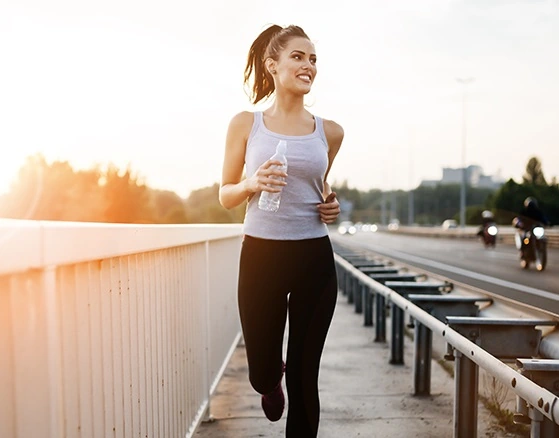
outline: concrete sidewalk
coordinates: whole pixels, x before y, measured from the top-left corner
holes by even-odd
[[[352,437],[381,438],[453,438],[453,405],[454,379],[434,360],[432,366],[431,397],[413,397],[413,342],[405,337],[405,348],[404,365],[389,365],[390,349],[388,343],[374,343],[374,328],[363,326],[363,316],[354,312],[354,306],[347,303],[347,298],[340,293],[336,310],[323,355],[319,384],[321,400],[320,438],[347,438]],[[195,433],[195,437],[219,438],[284,437],[286,412],[280,421],[271,424],[265,417],[260,406],[260,396],[249,385],[244,345],[240,342],[212,399],[210,408],[213,421],[203,423]],[[502,438],[516,436],[503,432],[480,402],[478,413],[478,437]],[[387,335],[390,336],[390,319],[387,323]]]

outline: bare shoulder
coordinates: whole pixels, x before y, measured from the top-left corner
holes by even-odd
[[[342,141],[344,137],[344,131],[342,126],[335,121],[331,120],[324,119],[323,123],[324,125],[324,131],[329,144],[330,148],[336,151],[340,148]]]
[[[241,111],[233,116],[231,120],[231,123],[238,124],[248,124],[246,123],[252,124],[254,119],[254,113],[249,111]]]
[[[247,111],[241,111],[233,116],[230,121],[229,126],[229,131],[237,135],[241,135],[246,138],[247,138],[252,128],[254,120],[254,113]]]

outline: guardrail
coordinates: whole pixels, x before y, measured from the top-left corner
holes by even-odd
[[[462,228],[458,228],[444,229],[440,227],[405,226],[400,225],[397,229],[390,229],[387,227],[380,227],[380,229],[390,232],[421,236],[464,239],[474,239],[478,240],[481,238],[476,234],[480,228],[469,226]],[[498,226],[499,232],[497,238],[499,243],[514,245],[514,237],[516,233],[516,229],[511,226]],[[554,228],[546,228],[546,234],[548,241],[548,247],[559,248],[559,230]]]
[[[191,437],[200,422],[209,415],[209,401],[241,335],[236,306],[237,265],[242,235],[240,225],[132,225],[0,220],[0,387],[0,436],[13,438],[46,437]]]
[[[369,252],[359,252],[334,242],[340,289],[347,294],[349,303],[354,303],[356,312],[364,314],[364,325],[375,326],[375,342],[386,342],[386,308],[390,304],[391,332],[390,363],[398,364],[402,361],[404,313],[408,315],[415,327],[414,373],[415,391],[418,395],[429,394],[430,348],[432,334],[442,339],[448,346],[447,360],[455,360],[455,438],[477,437],[477,402],[478,368],[483,369],[517,395],[517,421],[531,424],[531,438],[549,438],[559,436],[559,388],[556,384],[559,374],[559,346],[557,326],[559,319],[554,315],[529,309],[518,312],[522,305],[508,307],[506,302],[496,302],[494,297],[476,295],[454,289],[448,281],[436,286],[424,278],[409,281],[413,274],[378,273],[382,263]],[[483,301],[491,303],[481,309],[478,304]],[[513,360],[518,369],[513,369],[509,364]],[[375,322],[371,321],[375,305]],[[432,292],[438,288],[440,293]]]

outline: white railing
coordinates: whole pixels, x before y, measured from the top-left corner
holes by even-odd
[[[241,225],[128,225],[0,220],[0,429],[0,436],[8,438],[109,437],[190,437],[208,412],[210,397],[240,337],[240,328],[236,303],[237,271],[241,237]]]

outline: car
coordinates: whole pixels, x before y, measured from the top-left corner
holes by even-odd
[[[343,235],[346,234],[353,235],[355,234],[357,230],[355,226],[352,221],[343,221],[339,224],[338,228],[338,232]]]
[[[362,231],[367,232],[375,232],[378,230],[378,226],[376,224],[372,223],[364,223],[361,229]]]
[[[399,219],[391,219],[388,225],[388,230],[394,231],[399,229],[400,225],[400,223]]]
[[[446,230],[451,229],[457,228],[457,221],[453,219],[448,219],[442,222],[442,228]]]

